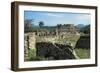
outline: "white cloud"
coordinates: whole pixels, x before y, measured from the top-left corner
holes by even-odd
[[[55,17],[63,17],[63,15],[61,14],[55,14],[51,13],[47,13],[44,15]]]
[[[90,15],[82,15],[80,16],[75,17],[79,20],[90,20]]]

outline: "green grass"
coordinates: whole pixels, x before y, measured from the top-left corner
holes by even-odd
[[[63,44],[68,44],[69,43],[73,44],[73,48],[75,48],[75,46],[80,37],[80,35],[72,34],[68,34],[67,36],[66,34],[64,38],[57,38],[56,41],[61,42],[65,43]]]
[[[78,48],[80,49],[75,49],[75,51],[77,55],[80,59],[86,59],[90,58],[90,50],[88,49],[84,49]]]
[[[28,52],[28,60],[31,61],[36,57],[36,49],[29,49]]]
[[[29,49],[28,52],[28,60],[26,61],[37,61],[46,60],[46,59],[42,57],[36,56],[36,49]]]

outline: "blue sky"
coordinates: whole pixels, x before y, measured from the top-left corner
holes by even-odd
[[[74,13],[60,12],[47,12],[39,11],[41,12],[37,11],[24,11],[24,19],[33,19],[34,20],[33,24],[34,22],[34,25],[38,25],[40,21],[43,21],[45,26],[56,26],[58,24],[75,24],[73,25],[82,24],[86,25],[90,24],[90,14],[86,13]]]

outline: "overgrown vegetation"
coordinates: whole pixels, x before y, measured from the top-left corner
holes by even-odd
[[[80,59],[86,59],[90,58],[90,49],[88,49],[76,48],[75,51],[77,55]]]
[[[47,60],[43,57],[36,56],[36,49],[29,49],[28,52],[28,61],[36,61]]]
[[[75,47],[75,46],[80,37],[80,35],[71,34],[67,34],[69,35],[66,35],[62,38],[57,38],[54,40],[59,42],[58,43],[68,44],[69,45],[73,46],[74,49]]]

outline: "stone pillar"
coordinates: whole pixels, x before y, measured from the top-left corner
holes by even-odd
[[[35,36],[36,38],[35,33],[30,33],[29,36],[29,48],[32,49],[36,49],[35,45],[36,47],[36,40]]]
[[[36,51],[36,47],[35,48],[36,44],[36,37],[35,33],[25,33],[24,36],[24,61],[27,61],[28,59],[28,54],[30,49],[34,49],[32,50]],[[36,56],[36,52],[34,53]]]
[[[58,28],[56,28],[56,36],[58,36],[59,35]]]
[[[28,34],[24,34],[24,61],[27,61],[28,59],[28,48],[29,50],[28,43]]]

